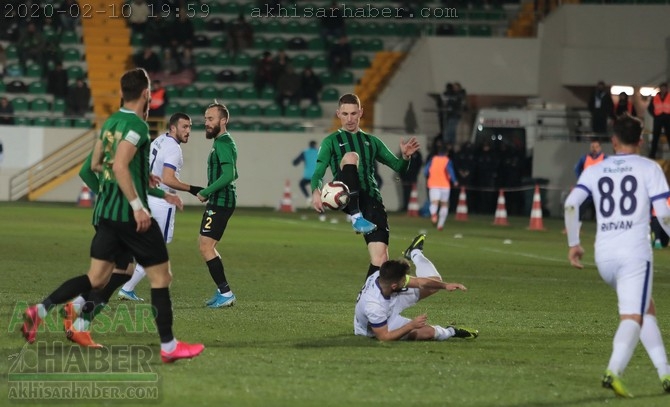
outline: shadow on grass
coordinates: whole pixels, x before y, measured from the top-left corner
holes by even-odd
[[[636,396],[632,399],[625,399],[613,396],[610,390],[603,389],[603,397],[589,397],[581,399],[576,399],[560,401],[543,402],[541,401],[533,401],[525,403],[516,403],[507,405],[505,404],[500,405],[500,407],[546,407],[567,406],[590,405],[593,403],[608,403],[616,401],[635,400],[647,400],[649,406],[656,405],[665,405],[665,403],[656,404],[652,402],[654,399],[658,399],[662,397],[667,397],[667,395],[661,393],[652,395],[648,395]]]

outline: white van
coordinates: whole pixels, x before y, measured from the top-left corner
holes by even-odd
[[[563,105],[536,104],[525,107],[508,107],[486,108],[480,109],[474,123],[471,141],[476,145],[480,145],[487,140],[493,144],[502,142],[519,149],[525,149],[527,156],[531,156],[535,142],[541,138],[573,140],[580,136],[587,136],[591,130],[590,120],[590,113],[586,110],[576,110],[568,109]]]

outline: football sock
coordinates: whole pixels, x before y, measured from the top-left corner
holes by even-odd
[[[626,319],[621,321],[613,340],[613,351],[607,368],[617,375],[621,375],[631,358],[640,336],[640,325],[636,322],[630,319]]]
[[[133,291],[136,286],[144,277],[146,273],[144,269],[141,265],[137,264],[132,276],[122,288],[125,291]]]
[[[422,278],[426,278],[437,277],[441,279],[441,277],[434,265],[429,259],[425,257],[422,251],[417,249],[412,250],[410,255],[412,260],[415,265],[416,269],[416,276]]]
[[[156,324],[160,338],[161,343],[168,343],[175,339],[172,331],[173,317],[172,307],[169,288],[151,288],[151,299],[154,310],[154,315]]]
[[[439,326],[435,325],[433,327],[435,331],[434,338],[435,340],[442,341],[446,340],[455,335],[455,331],[453,327],[444,328],[444,327]]]
[[[47,297],[41,303],[46,311],[50,310],[53,306],[64,303],[70,299],[82,293],[90,291],[92,287],[89,279],[87,275],[81,275],[66,281]],[[44,318],[41,314],[40,317]]]
[[[164,352],[168,353],[172,353],[176,349],[177,343],[176,339],[173,338],[170,342],[161,343],[161,350]]]
[[[366,281],[368,277],[373,274],[378,270],[380,269],[380,267],[372,264],[370,262],[369,267],[366,277]]]
[[[97,290],[92,290],[86,295],[88,298],[82,307],[79,317],[75,321],[74,326],[76,330],[81,331],[89,330],[90,323],[104,308],[115,291],[119,287],[130,279],[130,276],[126,274],[116,273],[112,273],[109,281],[104,288]]]
[[[448,204],[445,204],[445,206],[441,206],[439,210],[439,214],[437,226],[438,228],[442,228],[444,225],[447,218],[448,212]]]
[[[647,313],[644,317],[643,324],[640,333],[640,339],[649,356],[657,370],[659,377],[660,377],[670,374],[670,368],[668,365],[667,355],[666,351],[656,317]]]
[[[80,295],[73,300],[71,301],[73,305],[75,311],[78,315],[80,313],[83,307],[87,300],[83,295]],[[86,294],[88,293],[84,294],[84,295],[88,295]]]
[[[350,200],[348,204],[343,210],[352,215],[360,213],[359,204],[360,181],[359,179],[357,166],[353,164],[347,164],[342,167],[340,174],[341,181],[345,183],[349,190]]]
[[[218,256],[206,262],[211,276],[218,288],[220,293],[223,294],[229,292],[230,290],[228,283],[225,276],[224,270],[224,266],[220,257]]]
[[[437,204],[431,203],[430,203],[429,207],[429,211],[431,215],[432,216],[437,214],[438,206]]]

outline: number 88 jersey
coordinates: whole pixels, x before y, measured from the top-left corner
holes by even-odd
[[[579,178],[576,187],[584,190],[593,197],[596,212],[597,228],[595,251],[598,256],[615,257],[646,257],[652,254],[649,242],[650,222],[650,214],[652,202],[658,199],[668,199],[668,184],[662,169],[656,162],[636,154],[622,154],[608,157],[599,164],[588,167]]]

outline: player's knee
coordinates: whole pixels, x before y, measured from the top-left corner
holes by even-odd
[[[355,152],[349,152],[345,153],[341,161],[341,165],[343,166],[349,164],[358,165],[359,159],[359,155]]]

